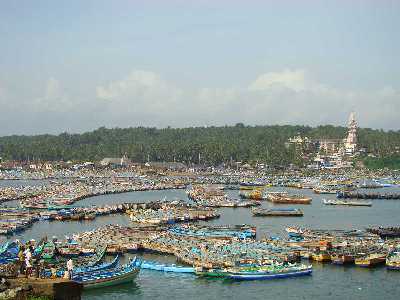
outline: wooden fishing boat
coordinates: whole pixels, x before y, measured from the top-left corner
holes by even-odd
[[[370,253],[372,254],[365,255],[355,259],[355,263],[357,266],[364,267],[372,267],[376,266],[380,264],[384,264],[386,261],[386,255],[379,253]]]
[[[57,248],[58,252],[61,256],[70,257],[76,257],[80,255],[81,253],[80,249],[79,249],[75,247],[59,247],[61,248]]]
[[[331,261],[331,255],[327,252],[321,252],[317,253],[314,253],[311,255],[311,259],[315,261],[322,262],[326,262]]]
[[[74,269],[73,272],[75,274],[90,273],[98,271],[105,270],[113,268],[115,268],[118,264],[120,260],[120,256],[118,255],[110,262],[105,262],[101,264],[98,264],[94,266],[86,266]]]
[[[372,205],[372,203],[371,202],[355,201],[349,201],[335,200],[331,200],[323,199],[323,204],[326,205],[332,205],[351,206],[358,206],[371,207]]]
[[[299,209],[289,208],[282,208],[280,209],[276,208],[272,208],[270,209],[253,209],[252,212],[253,216],[293,216],[298,217],[303,216],[303,211]]]
[[[307,276],[312,274],[312,269],[311,265],[306,267],[297,269],[291,268],[276,271],[266,272],[242,272],[234,273],[228,272],[227,278],[237,280],[268,280],[293,277]]]
[[[273,203],[282,204],[311,204],[312,200],[310,197],[308,197],[301,195],[290,195],[286,193],[268,193],[267,196],[267,200]]]
[[[104,262],[100,264],[97,264],[93,266],[89,265],[85,265],[77,267],[73,269],[73,274],[74,278],[83,274],[87,273],[91,273],[98,272],[104,270],[115,268],[118,264],[121,258],[117,255],[111,262]],[[65,268],[59,268],[56,273],[57,277],[63,277],[65,272]],[[46,275],[49,277],[51,276],[50,271],[47,271]]]
[[[178,266],[174,264],[168,265],[156,262],[150,261],[143,261],[141,264],[141,268],[144,269],[159,271],[165,272],[180,273],[195,273],[195,269],[193,267],[179,266]]]
[[[3,249],[4,250],[1,255],[0,258],[0,264],[7,264],[15,261],[18,260],[18,256],[19,246],[17,243],[13,242],[9,243],[6,243],[6,244]]]
[[[338,254],[332,254],[331,256],[332,264],[336,264],[341,265],[346,264],[350,264],[354,263],[355,259],[353,255],[349,254],[340,253]]]
[[[44,259],[52,259],[54,257],[56,248],[55,244],[52,241],[45,243],[45,245],[44,245],[41,257]]]
[[[137,258],[136,258],[127,264],[117,268],[109,270],[103,270],[95,272],[80,274],[72,279],[77,282],[82,284],[84,289],[90,289],[106,287],[126,283],[132,282],[133,280],[138,274],[140,270],[140,266],[141,265],[137,266]]]
[[[397,250],[393,250],[390,252],[388,254],[386,258],[386,268],[389,270],[400,270],[400,250],[398,247]]]
[[[256,189],[252,190],[242,190],[239,192],[239,196],[242,198],[256,200],[262,200],[263,198],[263,194],[262,190]]]
[[[7,250],[9,246],[9,242],[7,242],[3,244],[0,248],[0,256],[4,254],[2,253],[5,253]]]

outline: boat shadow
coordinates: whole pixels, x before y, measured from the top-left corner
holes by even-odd
[[[139,285],[135,282],[129,282],[125,283],[122,283],[115,286],[102,287],[100,288],[85,290],[83,291],[82,296],[86,297],[87,296],[100,296],[100,294],[102,298],[108,299],[117,298],[121,296],[122,295],[126,295],[128,294],[133,296],[133,295],[137,296],[142,294],[142,292]]]

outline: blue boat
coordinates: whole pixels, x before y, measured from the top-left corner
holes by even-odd
[[[114,268],[119,264],[120,258],[118,254],[111,262],[106,262],[92,266],[89,265],[85,266],[78,267],[73,269],[73,275],[74,277],[79,276],[86,273],[91,273]],[[60,269],[56,272],[57,277],[63,277],[64,274],[66,270],[64,269]],[[49,277],[50,277],[52,272],[48,271],[44,274]]]
[[[98,271],[103,270],[114,268],[118,265],[120,260],[120,256],[118,255],[110,262],[105,262],[101,264],[96,264],[98,265],[92,266],[82,267],[74,269],[74,274],[78,274],[89,273]]]
[[[140,266],[141,264],[140,260],[135,257],[135,259],[131,260],[128,264],[112,269],[103,270],[89,273],[84,273],[74,277],[73,279],[74,281],[82,284],[84,289],[89,289],[105,287],[111,286],[119,284],[131,282],[136,277],[140,270]]]
[[[182,273],[195,273],[195,269],[192,267],[180,266],[174,265],[176,264],[167,265],[152,261],[143,261],[141,265],[141,268],[151,270],[163,272]]]
[[[229,273],[226,275],[226,279],[227,278],[235,280],[267,280],[283,278],[296,277],[304,276],[313,274],[312,273],[312,268],[306,268],[308,269],[298,270],[292,270],[280,272],[247,272]]]
[[[5,243],[7,244],[2,247],[2,252],[0,256],[0,264],[5,264],[18,260],[19,245],[15,242],[10,242],[12,243]]]

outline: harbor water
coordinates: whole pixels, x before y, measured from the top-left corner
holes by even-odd
[[[366,300],[373,299],[398,300],[400,293],[400,272],[389,271],[382,267],[367,269],[350,266],[346,267],[313,262],[313,276],[265,281],[241,282],[230,282],[225,280],[201,278],[187,274],[171,274],[146,270],[142,270],[134,283],[84,292],[83,299],[93,300],[120,299],[118,300],[139,299],[276,299],[361,299]],[[221,218],[206,222],[210,224],[252,224],[257,226],[257,237],[284,235],[285,226],[294,225],[319,229],[362,229],[368,226],[379,225],[399,225],[400,200],[373,200],[373,207],[353,207],[327,206],[322,204],[322,198],[333,199],[335,195],[318,195],[309,190],[302,190],[283,188],[271,188],[271,190],[287,190],[293,193],[311,195],[313,200],[311,205],[298,205],[290,207],[302,208],[305,217],[299,218],[284,217],[280,218],[253,217],[250,210],[246,208],[220,208]],[[20,238],[24,240],[32,238],[38,239],[44,235],[62,238],[66,235],[94,229],[103,225],[112,224],[128,225],[130,221],[127,215],[112,215],[99,217],[92,221],[71,222],[45,221],[35,223],[32,227],[18,235],[13,235],[10,239]],[[143,202],[166,199],[167,200],[186,199],[185,190],[164,190],[162,191],[132,192],[128,193],[97,196],[77,202],[75,206],[104,205],[131,202]],[[169,256],[145,253],[143,258],[172,263],[176,262],[174,256]],[[263,202],[262,207],[289,207],[288,205],[274,205],[268,202]],[[22,185],[23,181],[13,182],[0,182],[4,186],[10,184]],[[238,191],[227,191],[230,196],[238,198]],[[391,188],[390,191],[400,192],[400,189]]]

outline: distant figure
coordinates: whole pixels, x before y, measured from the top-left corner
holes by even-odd
[[[26,273],[26,277],[28,277],[30,275],[32,267],[31,261],[32,259],[32,254],[29,248],[28,248],[24,251],[25,261]]]
[[[18,261],[20,269],[20,274],[23,274],[25,270],[25,266],[24,261],[25,259],[24,254],[24,250],[25,250],[23,246],[21,246],[18,253]]]
[[[70,280],[72,280],[73,272],[73,268],[74,268],[72,259],[69,259],[67,262],[67,266],[68,276]]]

